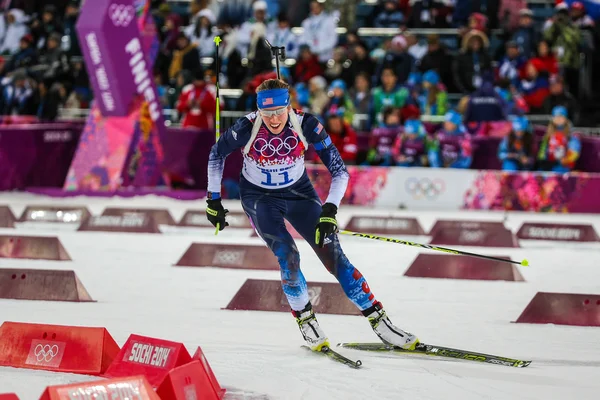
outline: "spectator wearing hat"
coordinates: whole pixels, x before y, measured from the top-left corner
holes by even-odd
[[[524,116],[517,116],[512,121],[512,128],[509,134],[504,137],[498,148],[498,157],[502,164],[502,170],[507,171],[527,171],[532,169],[535,161],[534,146],[534,138],[529,126],[529,121]]]
[[[379,12],[375,18],[374,22],[374,26],[378,28],[397,28],[404,23],[404,14],[400,10],[398,6],[399,4],[397,0],[383,0],[383,9]]]
[[[268,25],[270,21],[267,18],[267,3],[263,0],[259,0],[254,2],[252,6],[253,16],[247,21],[242,24],[237,35],[237,50],[239,51],[242,58],[247,58],[250,44],[251,42],[251,37],[254,25],[258,23]]]
[[[524,75],[524,71],[527,60],[520,52],[519,48],[516,42],[512,41],[506,42],[506,54],[500,62],[498,68],[498,77],[501,79],[507,79],[514,82]]]
[[[173,51],[173,55],[171,63],[169,67],[169,79],[170,81],[174,80],[179,72],[183,70],[195,71],[201,69],[200,57],[196,44],[192,43],[188,37],[183,32],[179,32],[176,43],[177,49]]]
[[[177,111],[183,116],[182,127],[193,127],[206,130],[214,128],[216,108],[216,96],[212,88],[208,86],[205,80],[205,72],[199,67],[195,72],[194,79],[192,83],[184,87],[178,100],[176,106]]]
[[[519,25],[518,27],[512,36],[511,40],[517,44],[522,55],[527,58],[530,58],[533,54],[540,38],[535,26],[534,23],[532,10],[524,8],[519,11]]]
[[[578,135],[571,133],[572,126],[568,118],[568,112],[566,108],[562,106],[553,107],[552,114],[552,119],[549,124],[545,135],[541,142],[537,157],[540,170],[559,172],[564,173],[572,171],[580,155],[581,149],[581,141]]]
[[[574,1],[570,6],[569,10],[571,19],[573,23],[577,27],[582,30],[593,30],[595,27],[595,23],[593,19],[586,13],[586,9],[584,3],[580,1]]]
[[[500,25],[505,31],[510,32],[514,32],[519,26],[520,14],[520,10],[527,8],[527,0],[501,0],[498,14],[498,18]]]
[[[336,79],[331,84],[329,88],[329,93],[330,99],[325,109],[327,113],[336,113],[338,109],[344,110],[343,117],[345,122],[349,124],[353,123],[355,112],[355,108],[351,98],[348,94],[346,83],[340,79]]]
[[[32,84],[33,80],[28,76],[24,70],[15,70],[11,77],[6,80],[2,88],[2,96],[0,96],[0,115],[10,116],[13,115],[31,115],[32,105],[34,99],[33,94],[34,89]]]
[[[292,32],[290,24],[285,12],[281,12],[277,18],[277,22],[267,26],[267,38],[273,46],[284,47],[287,58],[297,59],[299,50],[298,39]]]
[[[11,9],[6,15],[6,20],[7,24],[6,31],[0,46],[0,54],[6,55],[8,54],[12,55],[16,53],[20,50],[20,44],[21,38],[29,32],[29,29],[27,25],[28,17],[21,9]]]
[[[431,142],[427,136],[427,133],[421,121],[417,119],[410,119],[404,123],[403,131],[396,139],[392,148],[392,153],[394,165],[406,167],[424,167],[430,165],[429,154],[429,146],[431,146]]]
[[[210,9],[206,8],[196,13],[195,23],[184,29],[184,33],[189,37],[192,43],[196,44],[200,57],[212,57],[215,51],[215,46],[213,40],[214,36],[213,27],[216,22],[216,17]]]
[[[464,114],[464,123],[467,124],[486,122],[506,121],[507,118],[504,101],[501,96],[497,93],[494,87],[492,73],[487,73],[482,78],[482,83],[480,87],[469,96]]]
[[[488,17],[489,20],[487,25],[488,29],[494,29],[498,28],[498,12],[502,1],[498,0],[456,0],[454,6],[454,10],[452,18],[453,24],[457,27],[467,26],[469,17],[472,13],[479,13]]]
[[[24,68],[25,69],[37,64],[37,52],[34,45],[34,40],[32,34],[26,34],[21,38],[19,51],[10,58],[8,62],[4,65],[1,71],[2,76],[15,70]]]
[[[418,67],[419,71],[424,73],[429,70],[435,70],[439,74],[441,82],[448,88],[450,92],[454,92],[454,88],[452,72],[452,64],[453,56],[448,51],[445,46],[441,44],[439,35],[435,34],[431,34],[427,36],[427,52],[421,60]]]
[[[404,83],[408,78],[415,65],[415,59],[407,52],[408,44],[406,38],[402,35],[397,35],[392,39],[389,50],[385,54],[383,58],[379,61],[377,69],[375,73],[375,83],[378,83],[384,69],[389,68],[393,68],[398,83]]]
[[[42,50],[38,59],[38,67],[35,69],[41,69],[41,78],[51,82],[62,81],[72,81],[71,70],[71,66],[67,56],[60,46],[62,37],[60,33],[54,32],[48,36],[46,41],[44,50]]]
[[[422,91],[418,97],[420,110],[422,115],[439,115],[437,116],[445,115],[448,105],[447,92],[445,86],[441,83],[439,75],[435,70],[429,70],[424,73],[422,79]]]
[[[45,45],[48,38],[52,33],[58,33],[62,35],[63,30],[62,27],[62,22],[58,16],[56,6],[52,4],[47,4],[44,8],[40,18],[35,18],[31,23],[31,32],[37,44],[37,48],[42,49]]]
[[[550,93],[544,100],[542,108],[544,114],[550,114],[555,107],[562,106],[567,110],[567,115],[570,115],[572,121],[576,126],[579,122],[579,104],[572,94],[565,89],[563,78],[559,75],[555,75],[550,78]]]
[[[338,150],[344,162],[351,164],[355,164],[358,150],[358,143],[357,135],[350,123],[345,120],[346,110],[342,107],[335,109],[331,109],[327,112],[326,117],[325,128],[335,146]]]
[[[582,41],[582,37],[580,29],[572,23],[568,13],[568,6],[564,3],[560,3],[555,7],[556,13],[550,25],[544,32],[544,39],[548,41],[556,54],[561,68],[563,69],[564,77],[572,94],[577,98],[579,94],[579,68],[581,63],[579,52]]]
[[[530,60],[525,67],[524,77],[518,81],[517,89],[522,94],[525,101],[529,107],[531,113],[538,113],[542,112],[542,106],[546,98],[549,94],[549,76],[539,73],[540,67],[538,62],[534,60]]]
[[[432,141],[428,151],[428,156],[430,161],[431,167],[442,168],[455,168],[464,169],[469,168],[472,162],[472,141],[470,136],[462,123],[462,115],[454,110],[445,113],[443,127],[435,133],[435,140]]]
[[[489,41],[485,33],[476,30],[472,30],[463,37],[460,54],[454,59],[453,66],[454,82],[461,93],[469,94],[481,86],[483,76],[492,71],[491,58],[486,50],[489,48]]]
[[[305,44],[309,46],[313,54],[317,55],[319,62],[326,63],[333,55],[333,50],[337,44],[338,40],[338,35],[336,31],[337,25],[335,17],[324,11],[324,5],[316,0],[310,1],[310,16],[302,22],[303,33],[300,39],[300,44]]]
[[[323,115],[329,102],[329,98],[326,90],[327,86],[327,82],[324,77],[320,76],[314,76],[308,81],[309,91],[309,96],[310,112],[318,116]]]

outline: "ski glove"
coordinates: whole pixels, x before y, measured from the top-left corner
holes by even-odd
[[[206,212],[207,218],[213,226],[217,228],[215,234],[222,230],[227,226],[229,226],[228,222],[226,222],[226,214],[230,211],[223,208],[220,198],[214,200],[208,199],[207,201],[208,207],[207,205]]]
[[[318,223],[316,226],[315,238],[315,242],[321,249],[324,245],[325,238],[339,231],[338,230],[337,221],[335,217],[337,212],[337,207],[333,204],[329,203],[325,203],[322,207],[322,212],[319,219]]]

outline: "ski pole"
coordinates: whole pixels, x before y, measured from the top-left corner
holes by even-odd
[[[515,264],[522,266],[529,266],[528,260],[524,259],[521,261],[508,260],[501,258],[473,253],[442,247],[431,245],[412,242],[404,240],[384,237],[366,233],[362,233],[345,230],[341,230],[337,233],[358,237],[388,242],[427,249],[451,254],[468,256],[490,260]]]
[[[220,66],[219,63],[219,46],[222,40],[220,36],[216,35],[213,40],[216,46],[215,59],[216,57],[216,102],[215,125],[215,143],[219,140],[220,136],[220,106],[219,83]],[[220,225],[221,224],[217,223],[215,235],[218,235],[220,229]]]

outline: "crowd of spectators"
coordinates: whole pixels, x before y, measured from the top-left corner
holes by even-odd
[[[373,165],[415,165],[468,168],[474,148],[471,137],[492,132],[505,137],[498,154],[507,169],[558,169],[557,164],[573,166],[581,147],[571,128],[581,121],[581,102],[587,94],[579,88],[590,87],[580,54],[593,50],[598,43],[598,25],[582,1],[556,1],[552,14],[544,21],[537,21],[525,0],[381,0],[362,21],[348,16],[341,3],[356,5],[357,1],[315,0],[192,0],[187,3],[152,0],[153,17],[159,33],[160,47],[154,67],[155,79],[164,108],[175,112],[174,120],[190,127],[214,128],[216,73],[221,87],[242,89],[242,96],[226,103],[227,110],[249,111],[255,108],[255,89],[264,79],[275,77],[272,55],[264,39],[286,49],[287,60],[281,67],[282,78],[292,86],[293,107],[316,114],[326,124],[346,162]],[[50,3],[31,9],[12,0],[0,21],[0,52],[7,57],[0,65],[1,86],[0,111],[3,115],[28,115],[47,120],[55,119],[59,107],[87,108],[93,98],[74,29],[81,1]],[[531,128],[528,115],[552,115],[547,134],[541,142],[529,139]],[[357,33],[357,27],[398,28],[397,34],[364,36]],[[371,132],[370,149],[364,152],[357,148],[357,130]],[[422,28],[457,28],[455,37],[436,33],[418,35]],[[219,52],[221,71],[215,69],[215,34],[223,39]],[[341,21],[354,21],[345,34],[337,34]],[[420,122],[427,118],[444,123],[434,125]],[[303,28],[299,35],[291,31],[296,25]]]

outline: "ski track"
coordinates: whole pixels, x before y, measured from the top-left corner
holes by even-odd
[[[214,236],[214,229],[182,230],[165,226],[162,235],[74,232],[76,225],[18,224],[17,230],[0,229],[0,234],[57,235],[73,260],[68,262],[0,259],[1,268],[73,269],[97,303],[73,303],[0,300],[0,322],[9,321],[105,327],[121,346],[132,333],[183,342],[192,354],[200,344],[222,386],[230,390],[225,399],[402,399],[429,400],[446,398],[463,400],[520,398],[531,400],[557,398],[597,399],[600,388],[597,372],[600,365],[600,328],[513,324],[537,291],[549,291],[600,294],[600,244],[579,244],[526,241],[521,248],[464,248],[468,251],[529,259],[531,268],[519,268],[526,282],[493,282],[408,278],[402,275],[420,251],[414,248],[341,235],[343,247],[396,324],[419,335],[421,341],[509,357],[534,360],[529,367],[521,369],[430,357],[403,356],[336,349],[351,358],[363,360],[363,367],[357,371],[300,348],[304,342],[290,313],[222,310],[247,278],[279,280],[279,272],[206,268],[172,267],[192,242],[260,244],[260,239],[248,237],[251,231],[228,229]],[[337,218],[343,227],[352,214],[416,216],[426,232],[438,218],[502,221],[515,232],[523,221],[592,223],[600,233],[600,216],[489,212],[401,211],[343,206]],[[152,196],[141,198],[77,198],[54,199],[22,193],[4,193],[3,200],[17,216],[30,204],[86,205],[94,215],[109,206],[167,208],[177,221],[187,209],[203,209],[204,201],[186,202]],[[22,400],[38,399],[46,386],[99,379],[88,376],[0,367],[0,393],[16,392]],[[320,314],[319,320],[334,347],[340,341],[377,341],[364,317]],[[297,241],[307,281],[334,281],[304,241]],[[242,209],[237,201],[224,204],[230,211]],[[426,244],[428,237],[405,237]]]

